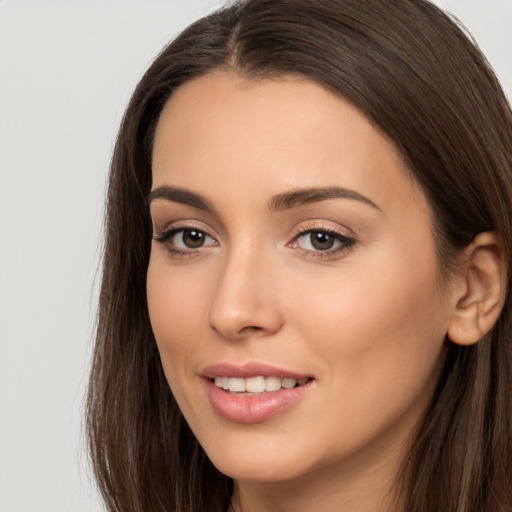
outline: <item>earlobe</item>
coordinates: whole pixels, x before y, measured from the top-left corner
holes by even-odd
[[[506,295],[507,270],[504,247],[498,235],[493,232],[483,232],[476,236],[472,243],[464,251],[463,258],[460,264],[460,271],[454,297],[454,311],[448,329],[448,338],[453,342],[460,345],[470,345],[477,342],[490,331],[500,315]]]

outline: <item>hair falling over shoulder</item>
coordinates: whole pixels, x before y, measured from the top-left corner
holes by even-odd
[[[455,21],[425,0],[249,0],[234,3],[192,24],[156,57],[136,88],[121,125],[111,165],[106,202],[105,236],[97,331],[87,402],[87,429],[93,469],[109,512],[226,512],[234,483],[211,464],[186,424],[167,384],[149,321],[145,286],[152,234],[146,200],[151,186],[151,159],[153,135],[161,110],[175,89],[186,82],[214,70],[230,69],[252,80],[292,73],[309,78],[352,102],[394,142],[433,206],[439,263],[447,273],[454,256],[481,231],[494,230],[504,243],[511,276],[512,230],[512,115],[510,105],[486,59]],[[412,444],[395,489],[408,512],[512,512],[512,306],[509,292],[495,328],[474,346],[464,347],[449,343],[447,361],[432,404]]]

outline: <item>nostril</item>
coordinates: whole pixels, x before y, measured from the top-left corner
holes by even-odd
[[[240,334],[241,333],[248,331],[248,332],[259,331],[263,330],[263,328],[262,327],[254,326],[246,326],[240,330]]]
[[[235,340],[239,340],[244,338],[271,335],[277,333],[283,325],[283,319],[279,308],[270,301],[257,302],[251,295],[253,300],[243,300],[238,297],[225,297],[226,293],[223,296],[220,289],[216,295],[209,309],[208,316],[208,321],[210,326],[216,333],[225,338]]]

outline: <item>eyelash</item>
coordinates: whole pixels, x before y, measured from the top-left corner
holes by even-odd
[[[339,242],[339,246],[335,248],[323,250],[311,250],[298,247],[297,250],[299,250],[311,257],[322,259],[323,258],[328,259],[340,255],[344,252],[352,249],[356,243],[356,239],[348,236],[332,228],[327,228],[323,226],[316,226],[312,225],[299,228],[297,234],[290,243],[289,245],[296,243],[298,239],[307,235],[310,235],[314,233],[320,233],[328,235],[334,238],[335,242]]]
[[[180,259],[184,258],[197,256],[203,247],[204,246],[199,247],[196,249],[191,248],[187,250],[178,249],[170,243],[173,237],[180,233],[184,233],[187,231],[192,231],[200,233],[204,236],[209,238],[215,242],[215,245],[219,244],[214,238],[207,234],[204,230],[192,225],[181,225],[166,229],[159,234],[153,235],[153,239],[157,242],[165,246],[171,255],[172,257]]]
[[[294,247],[307,256],[321,259],[323,258],[328,259],[340,254],[353,248],[356,243],[356,239],[345,235],[335,229],[311,225],[297,229],[297,233],[287,245],[291,248],[301,238],[314,233],[321,233],[333,237],[335,241],[339,243],[339,247],[323,250],[316,250],[306,249],[299,247]],[[172,245],[170,242],[174,236],[187,231],[194,231],[200,233],[216,243],[211,245],[218,245],[217,241],[203,230],[191,225],[181,225],[166,229],[159,234],[154,234],[153,239],[157,242],[165,246],[172,257],[180,259],[199,255],[204,246],[201,246],[196,249],[192,248],[185,250],[179,249]]]

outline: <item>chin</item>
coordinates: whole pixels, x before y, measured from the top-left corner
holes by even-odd
[[[242,461],[240,457],[229,460],[212,461],[218,470],[227,476],[239,481],[246,481],[266,483],[275,483],[293,480],[307,473],[304,468],[295,466],[284,461],[277,463],[271,458],[267,461],[257,460],[250,460]]]
[[[279,482],[292,480],[306,474],[318,465],[315,461],[318,449],[314,458],[308,455],[309,450],[297,449],[296,439],[287,435],[288,440],[280,439],[274,435],[268,433],[266,434],[239,436],[225,436],[218,442],[210,438],[203,446],[209,459],[220,472],[236,480],[259,482]]]

